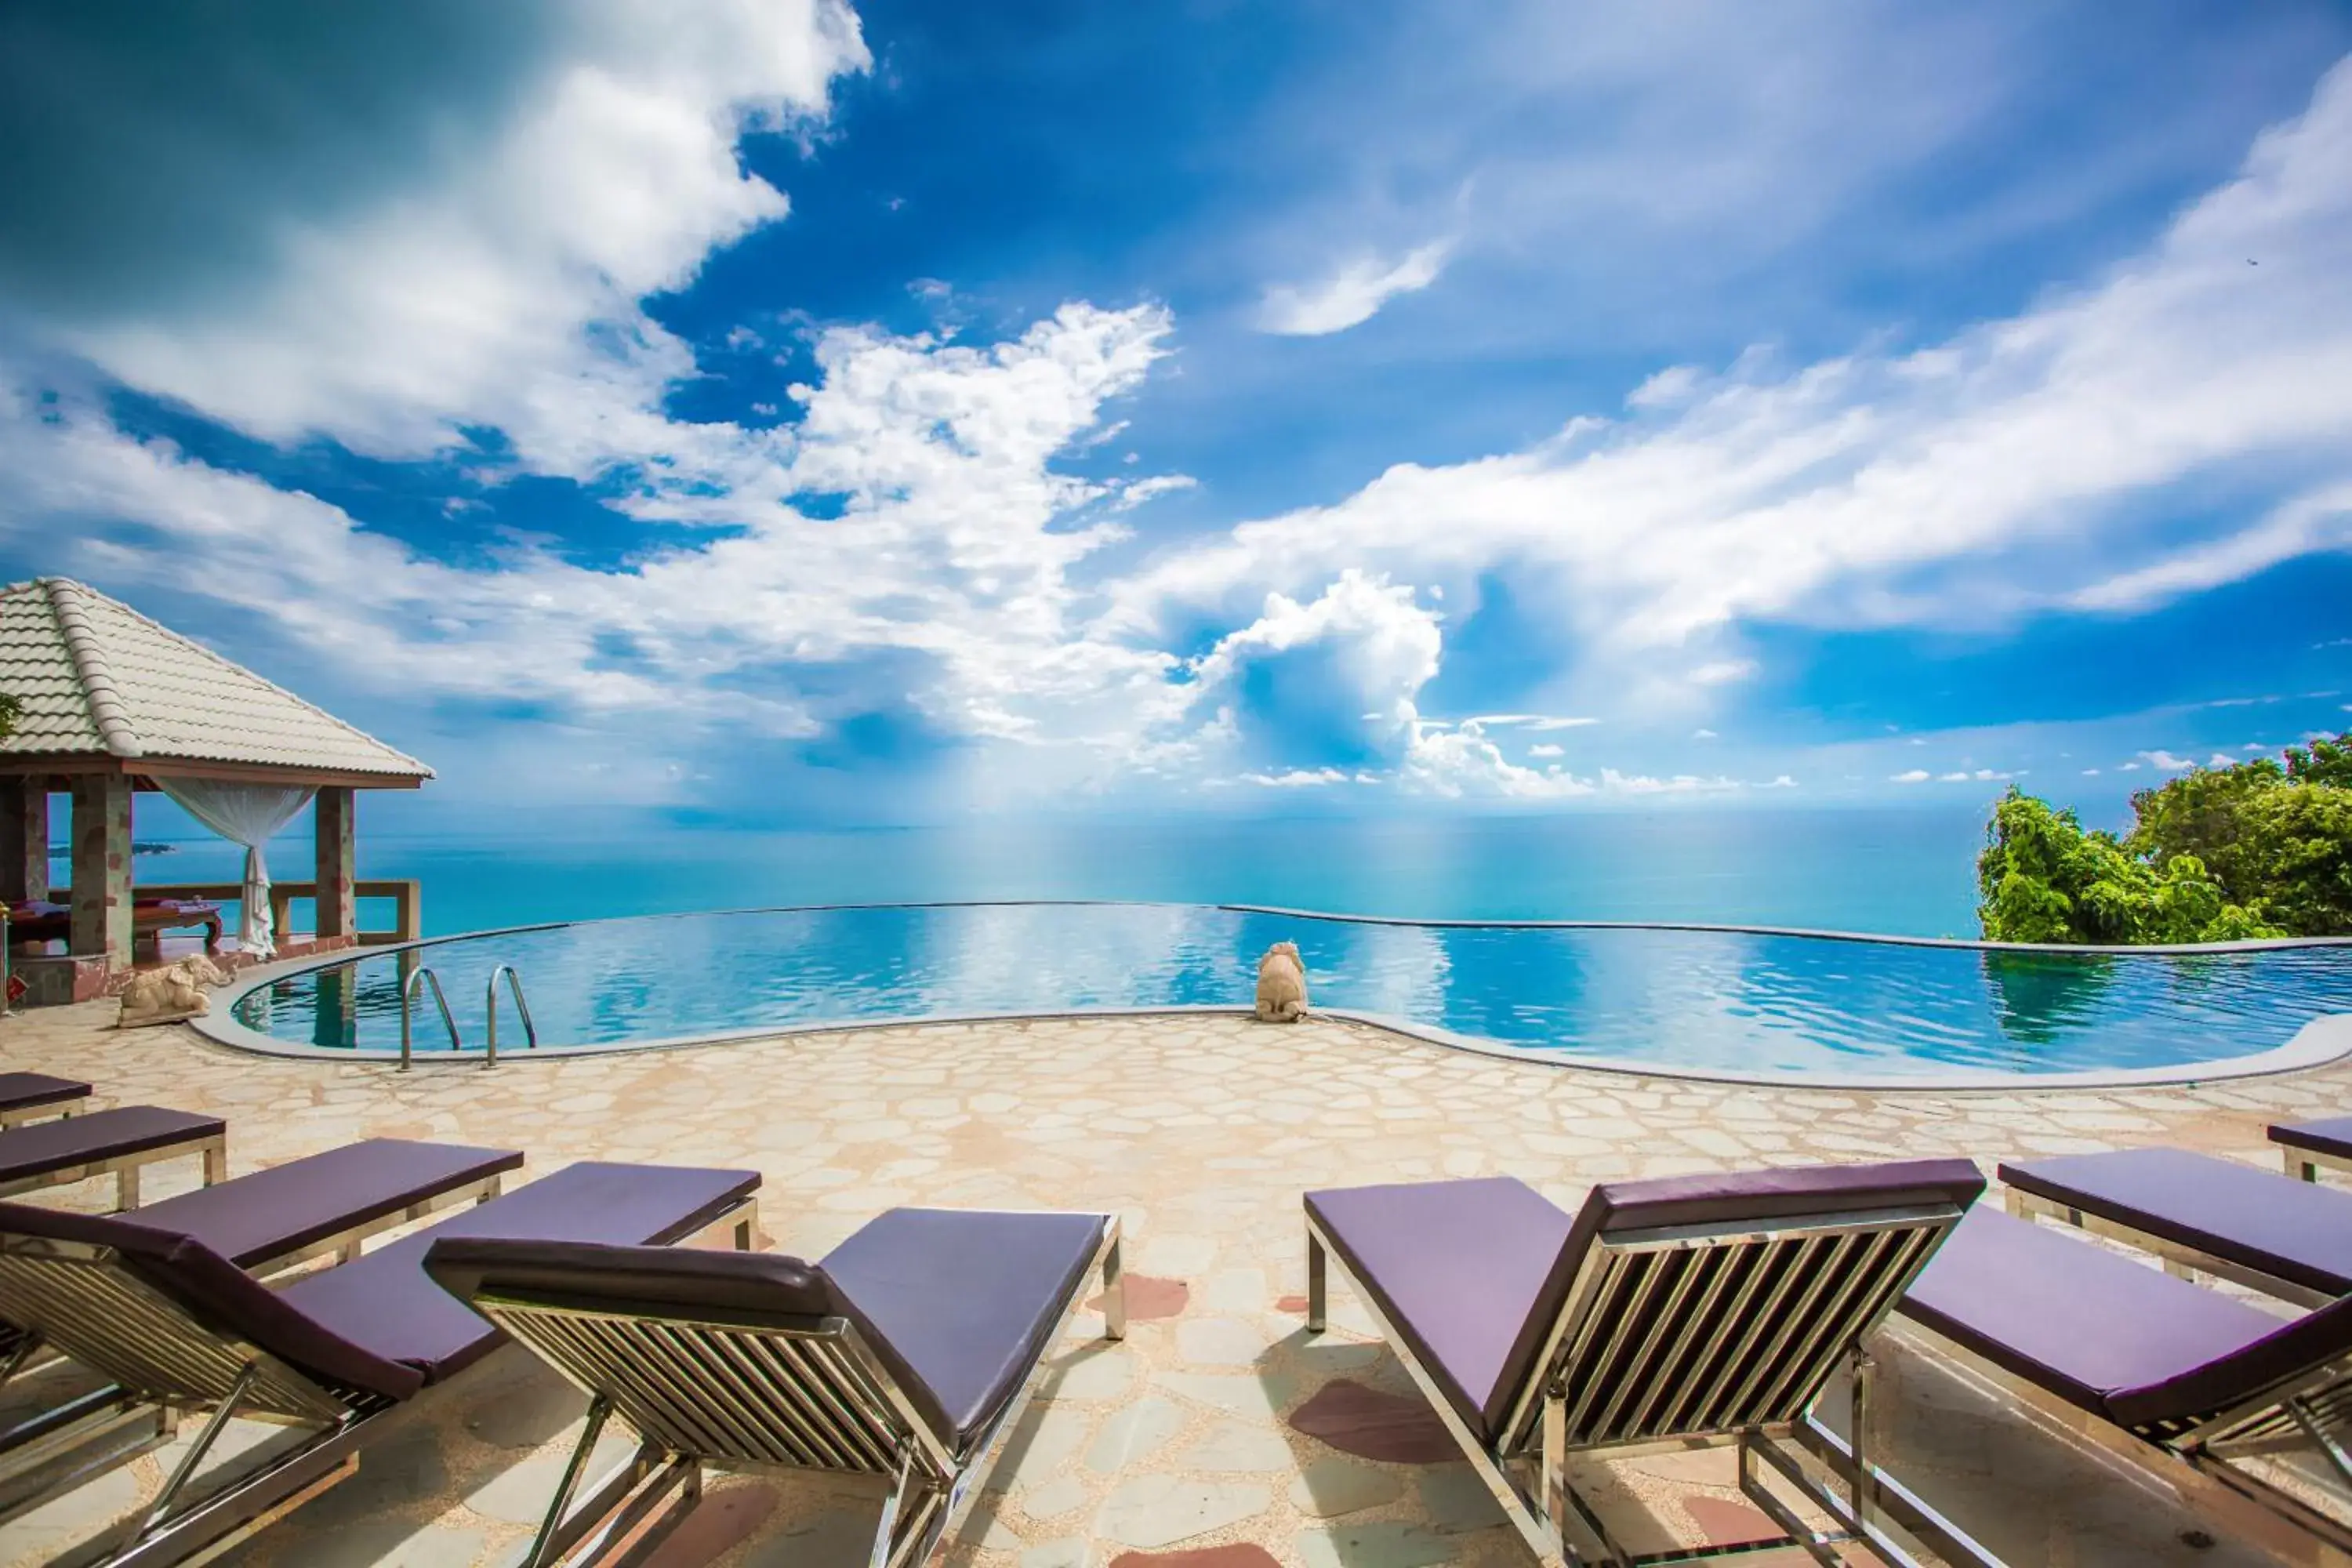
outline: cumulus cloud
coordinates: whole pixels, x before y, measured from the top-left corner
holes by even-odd
[[[1267,289],[1260,307],[1261,330],[1280,335],[1318,336],[1341,331],[1370,319],[1390,299],[1427,288],[1440,277],[1452,248],[1451,241],[1436,241],[1415,248],[1392,263],[1370,256],[1355,258],[1319,283],[1308,286],[1277,286]]]
[[[2352,318],[2341,307],[2340,282],[2352,258],[2352,61],[2323,79],[2305,114],[2261,136],[2235,177],[2185,209],[2150,246],[2085,286],[1908,353],[1864,352],[1784,372],[1759,360],[1694,385],[1673,407],[1646,409],[1622,424],[1582,418],[1531,448],[1444,467],[1399,464],[1346,500],[1239,525],[1227,537],[1169,552],[1117,589],[1118,624],[1148,629],[1354,564],[1474,598],[1482,574],[1508,571],[1517,602],[1544,602],[1591,690],[1632,690],[1680,650],[1705,650],[1690,675],[1727,680],[1752,672],[1749,661],[1719,650],[1745,621],[1772,619],[1827,627],[1990,625],[2041,606],[2145,605],[2347,538],[2342,507],[2352,469],[2340,433],[2352,426]],[[2168,488],[2193,479],[2200,486],[2193,515],[2168,512]],[[2208,537],[2177,543],[2191,523]]]
[[[1890,782],[1899,784],[1915,784],[1927,782],[1932,775],[1925,769],[1913,769],[1890,776]]]
[[[2137,753],[2141,759],[2156,769],[2167,772],[2185,772],[2196,766],[2193,759],[2178,756],[2166,750],[2157,749]]]
[[[84,239],[108,258],[145,248],[142,285],[183,264],[206,270],[211,283],[194,298],[170,287],[69,302],[57,335],[110,374],[278,443],[320,434],[379,456],[415,456],[463,442],[467,427],[496,426],[532,467],[572,475],[679,454],[694,433],[669,428],[652,410],[666,385],[694,370],[690,352],[643,312],[643,297],[688,283],[709,252],[786,213],[785,195],[739,167],[735,143],[747,130],[804,127],[825,112],[832,79],[868,61],[854,14],[837,0],[724,0],[680,7],[641,0],[592,0],[575,6],[463,7],[431,2],[407,11],[369,1],[352,13],[280,17],[279,35],[314,40],[352,26],[344,96],[329,101],[310,79],[316,58],[272,58],[264,28],[229,39],[206,84],[216,94],[268,94],[278,134],[227,145],[216,127],[250,121],[247,105],[189,104],[183,120],[127,110],[117,80],[42,128],[28,153],[84,138],[163,178],[200,159],[210,182],[166,205],[226,209],[188,256],[157,246],[135,207]],[[340,118],[393,100],[421,103],[385,148],[352,134]],[[30,73],[68,73],[103,51],[70,35],[18,61]],[[352,172],[345,188],[318,190],[317,142],[341,150]],[[433,84],[445,70],[459,84],[436,117]]]
[[[1528,752],[1530,757],[1557,758],[1564,755],[1564,748],[1560,745],[1549,743],[1537,743],[1528,746]]]
[[[715,428],[735,455],[734,487],[721,497],[642,501],[646,511],[733,525],[728,536],[604,570],[580,565],[528,542],[505,546],[482,568],[426,560],[323,501],[205,466],[165,442],[125,436],[96,398],[58,398],[0,361],[0,463],[26,479],[0,491],[0,535],[48,541],[57,566],[126,589],[183,590],[187,560],[236,561],[236,570],[203,574],[200,589],[339,665],[352,682],[433,694],[555,702],[588,713],[634,710],[796,736],[887,702],[911,702],[922,721],[948,736],[1077,742],[1113,753],[1188,704],[1168,654],[1087,638],[1079,628],[1072,569],[1123,531],[1095,515],[1108,491],[1056,473],[1053,459],[1147,372],[1169,327],[1164,311],[1069,307],[1010,341],[981,348],[843,329],[818,342],[822,382],[795,391],[804,412],[797,427],[769,435]],[[811,517],[792,502],[809,491],[840,498],[839,516]]]

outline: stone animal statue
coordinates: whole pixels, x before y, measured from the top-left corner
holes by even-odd
[[[209,1000],[205,987],[226,983],[230,975],[206,957],[200,954],[190,956],[164,968],[134,973],[121,992],[118,1027],[130,1027],[179,1021],[209,1013]]]
[[[1258,1021],[1293,1023],[1306,1016],[1308,1005],[1303,963],[1297,944],[1286,941],[1274,943],[1260,959],[1254,1012]]]

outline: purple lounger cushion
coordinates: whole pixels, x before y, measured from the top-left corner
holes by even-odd
[[[336,1148],[128,1211],[118,1217],[128,1223],[192,1237],[239,1267],[248,1268],[462,1186],[522,1167],[521,1152],[378,1138]]]
[[[1897,1308],[1900,1313],[2062,1399],[2130,1429],[2161,1430],[2197,1420],[2273,1389],[2282,1382],[2352,1352],[2352,1301],[2288,1321],[2090,1243],[1998,1212],[1979,1209],[1969,1214],[1938,1250]]]
[[[2010,1185],[2333,1297],[2352,1294],[2352,1194],[2295,1181],[2284,1174],[2182,1150],[2155,1147],[2002,1163],[1999,1173]]]
[[[655,1246],[692,1235],[759,1187],[758,1172],[583,1162],[373,1251],[354,1262],[320,1271],[286,1287],[281,1300],[331,1331],[417,1370],[428,1384],[444,1381],[495,1348],[505,1336],[433,1281],[424,1269],[424,1258],[436,1240],[450,1237],[479,1237]]]
[[[2267,1130],[2270,1140],[2284,1146],[2345,1158],[2352,1158],[2352,1118],[2335,1118],[2297,1124],[2273,1125]]]
[[[1697,1174],[1596,1186],[1573,1217],[1512,1177],[1328,1190],[1306,1194],[1305,1203],[1347,1266],[1434,1376],[1465,1423],[1485,1441],[1496,1440],[1594,1237],[1659,1227],[1729,1221],[1769,1221],[1937,1202],[1966,1207],[1982,1192],[1983,1177],[1964,1159]]]
[[[397,1400],[412,1395],[424,1381],[418,1372],[353,1342],[314,1321],[237,1266],[191,1237],[152,1228],[112,1216],[90,1216],[21,1204],[0,1203],[0,1235],[13,1247],[48,1239],[111,1247],[126,1269],[172,1300],[209,1331],[226,1339],[249,1343],[330,1386],[360,1390]]]
[[[780,1254],[456,1239],[436,1243],[427,1259],[427,1271],[460,1299],[501,1289],[555,1294],[578,1302],[743,1315],[781,1327],[809,1326],[834,1316],[853,1322],[935,1435],[959,1453],[984,1430],[1038,1362],[1102,1241],[1106,1216],[1089,1214],[896,1209],[877,1217],[816,1265]]]
[[[0,1131],[0,1184],[33,1179],[94,1162],[225,1135],[226,1124],[219,1119],[151,1106],[132,1106]]]
[[[35,1072],[0,1072],[0,1111],[14,1111],[62,1103],[88,1097],[93,1090],[89,1084]]]

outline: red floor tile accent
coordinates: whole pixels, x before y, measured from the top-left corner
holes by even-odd
[[[1130,1321],[1175,1318],[1181,1313],[1189,1300],[1189,1285],[1181,1280],[1130,1274],[1124,1276],[1127,1312]],[[1088,1302],[1090,1308],[1100,1310],[1105,1298],[1097,1296]]]
[[[1379,1461],[1423,1464],[1460,1460],[1462,1451],[1440,1419],[1422,1398],[1384,1393],[1343,1378],[1328,1383],[1286,1418],[1292,1427],[1353,1456]]]
[[[1766,1514],[1747,1503],[1702,1496],[1686,1496],[1680,1500],[1685,1511],[1705,1534],[1707,1545],[1733,1544],[1772,1538],[1782,1532]]]
[[[1280,1568],[1278,1561],[1263,1547],[1250,1542],[1166,1552],[1125,1552],[1112,1559],[1108,1568]]]

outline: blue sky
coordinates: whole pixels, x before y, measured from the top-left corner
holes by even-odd
[[[1246,5],[421,4],[271,5],[165,24],[125,1],[0,18],[0,565],[89,579],[435,763],[450,819],[514,799],[751,821],[918,820],[1028,809],[1456,810],[1987,799],[2011,779],[2108,816],[2135,784],[2352,721],[2352,13],[2329,5]]]

